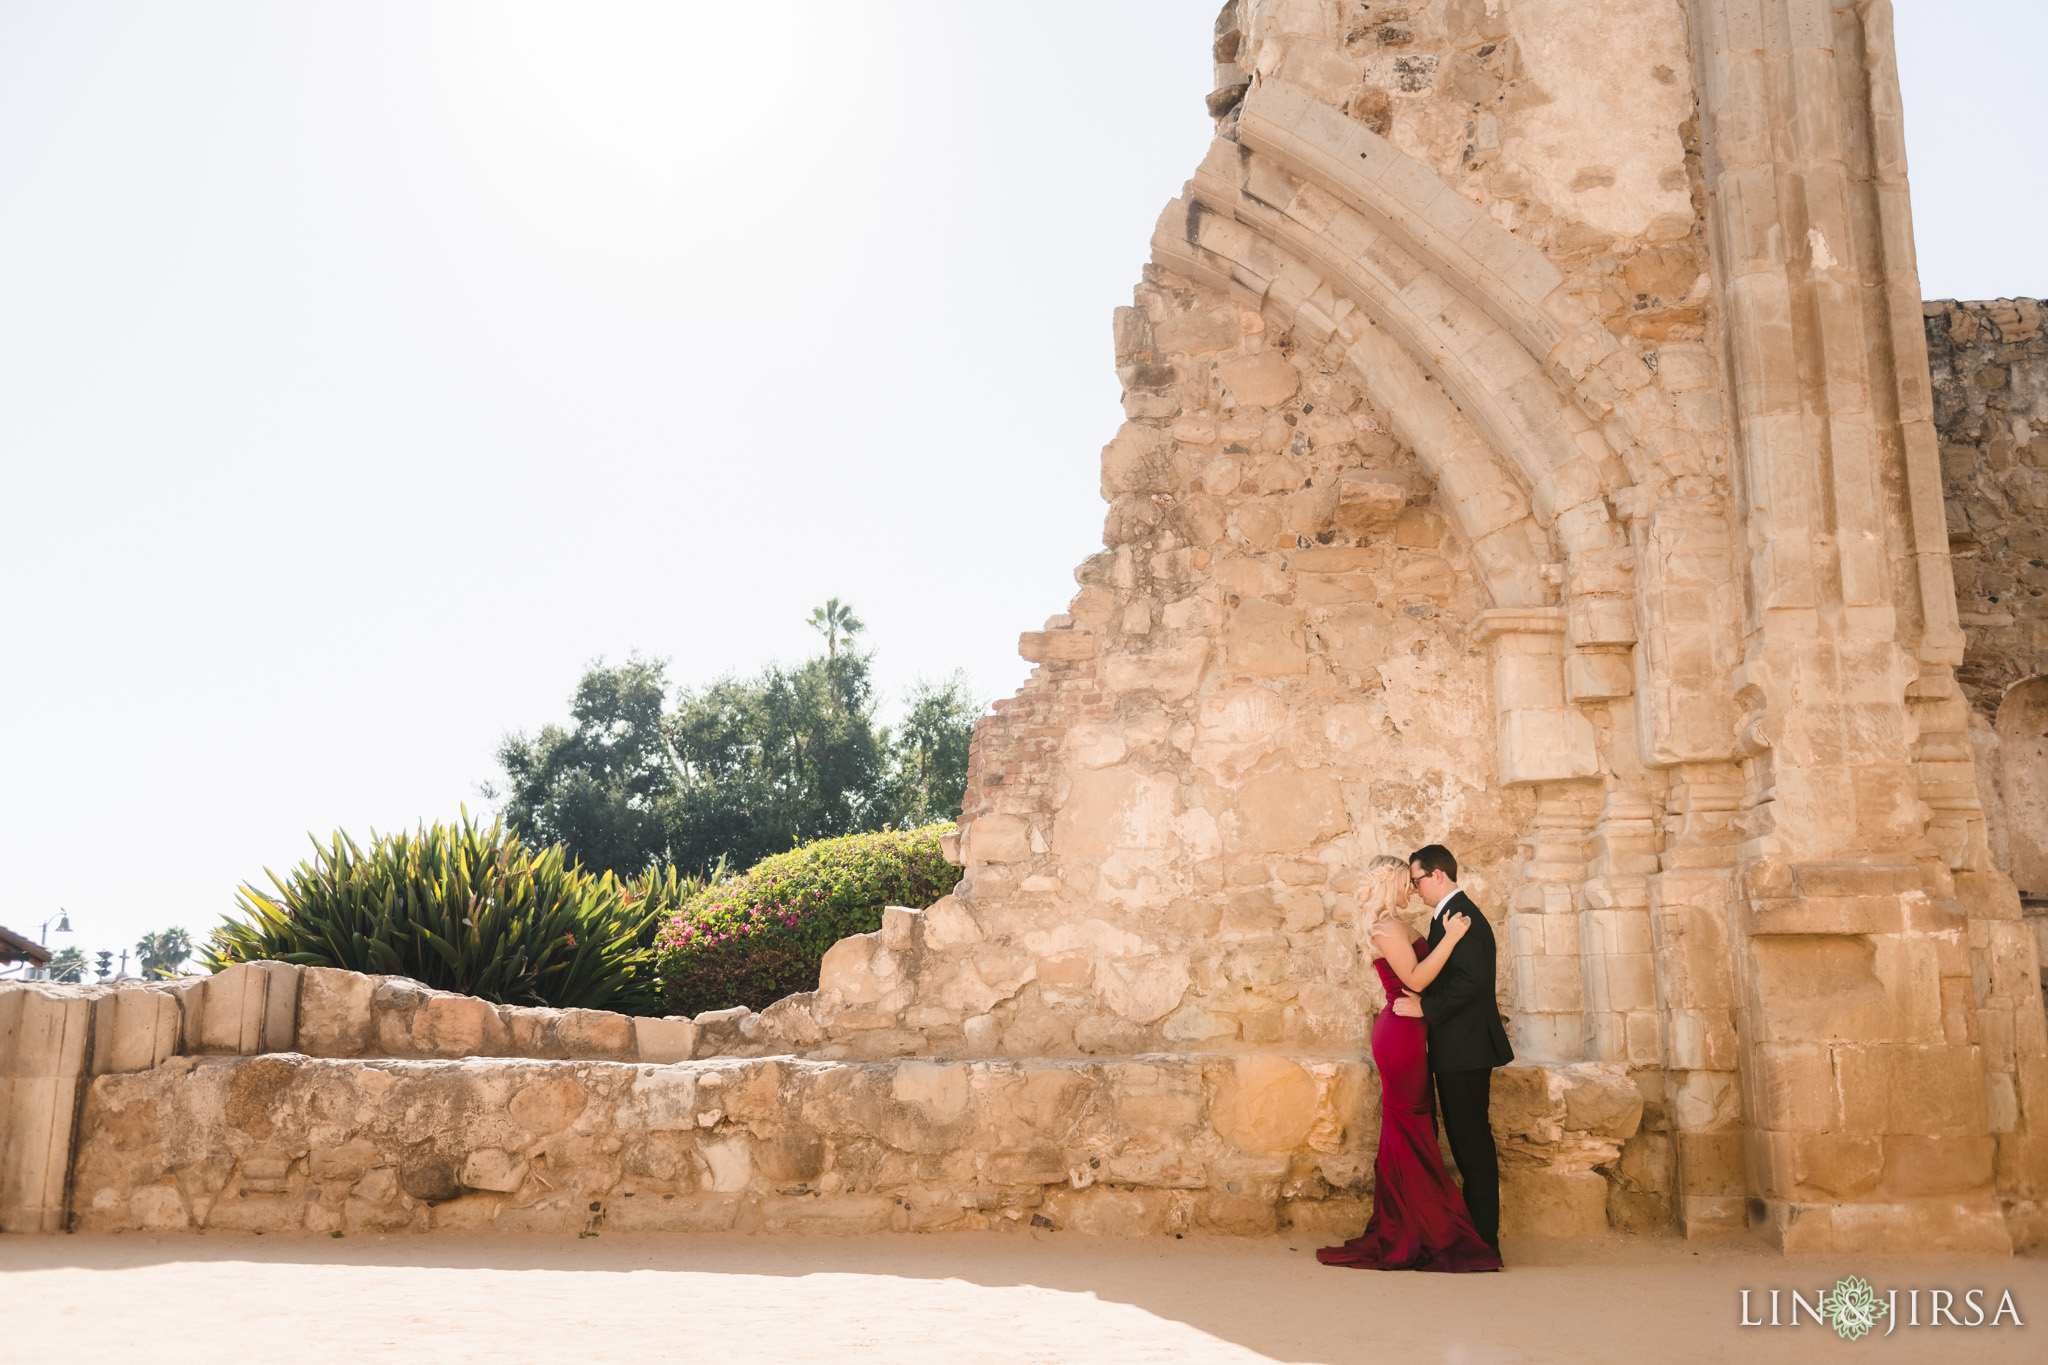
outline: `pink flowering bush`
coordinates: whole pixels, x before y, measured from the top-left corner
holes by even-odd
[[[657,935],[658,968],[669,1012],[688,1014],[740,1005],[759,1010],[786,995],[816,988],[823,954],[842,937],[878,930],[885,905],[925,908],[952,890],[959,873],[940,854],[940,836],[954,826],[940,821],[917,829],[853,835],[818,841],[760,861],[742,875],[714,884],[686,901]]]

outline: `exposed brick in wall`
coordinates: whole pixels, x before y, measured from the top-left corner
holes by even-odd
[[[1017,815],[1051,811],[1055,806],[1051,790],[1056,756],[1071,724],[1079,720],[1109,716],[1111,707],[1098,682],[1093,659],[1076,661],[1051,660],[1041,664],[1015,696],[994,702],[991,713],[977,722],[962,810],[963,823],[989,813]],[[1062,626],[1072,622],[1054,618]]]

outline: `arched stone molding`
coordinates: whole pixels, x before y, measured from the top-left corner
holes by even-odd
[[[1562,383],[1574,385],[1619,346],[1610,333],[1576,306],[1564,291],[1562,274],[1538,251],[1520,241],[1447,186],[1433,170],[1360,124],[1284,80],[1265,78],[1248,95],[1236,130],[1239,142],[1345,202],[1430,267],[1432,272],[1506,328],[1530,354],[1546,359]]]
[[[1501,781],[1514,786],[1594,776],[1600,768],[1592,727],[1567,698],[1569,612],[1555,602],[1554,573],[1545,572],[1549,539],[1539,527],[1515,474],[1407,348],[1310,267],[1252,230],[1176,200],[1167,207],[1153,240],[1155,261],[1209,286],[1233,294],[1313,344],[1341,348],[1344,365],[1439,485],[1495,603],[1474,628],[1493,656]]]
[[[1401,345],[1372,323],[1347,296],[1281,247],[1209,214],[1192,241],[1184,232],[1192,206],[1175,199],[1162,215],[1152,241],[1154,259],[1161,265],[1236,298],[1313,345],[1336,348],[1350,377],[1364,390],[1439,486],[1453,521],[1470,548],[1495,607],[1540,607],[1556,603],[1555,575],[1545,575],[1549,544],[1517,479],[1459,409]]]
[[[1635,683],[1627,655],[1638,637],[1633,554],[1605,499],[1627,481],[1610,443],[1576,398],[1576,380],[1617,347],[1605,330],[1576,318],[1551,266],[1448,189],[1430,170],[1361,128],[1355,138],[1333,112],[1315,113],[1300,94],[1276,83],[1272,101],[1255,89],[1253,106],[1294,116],[1292,130],[1282,118],[1246,113],[1270,145],[1283,146],[1320,184],[1241,143],[1219,138],[1196,174],[1182,235],[1193,244],[1228,255],[1244,241],[1216,231],[1212,219],[1225,219],[1335,284],[1439,382],[1489,443],[1519,475],[1538,524],[1547,530],[1571,579],[1567,602],[1573,700],[1599,701],[1630,695]],[[1341,161],[1353,152],[1382,170],[1376,180],[1341,168]]]
[[[1565,401],[1553,377],[1516,335],[1387,231],[1277,163],[1240,144],[1218,139],[1190,184],[1196,204],[1269,240],[1340,288],[1377,323],[1388,329],[1453,398],[1498,453],[1519,471],[1539,524],[1553,530],[1564,552],[1606,548],[1617,539],[1603,497],[1626,482],[1606,441],[1589,417]]]
[[[1348,367],[1443,489],[1495,602],[1482,635],[1495,657],[1502,780],[1515,785],[1592,776],[1600,770],[1591,727],[1570,703],[1628,695],[1633,674],[1613,651],[1634,645],[1635,625],[1625,546],[1607,512],[1602,484],[1612,455],[1584,417],[1558,399],[1548,379],[1493,316],[1439,288],[1432,312],[1402,303],[1393,281],[1305,231],[1290,231],[1219,176],[1241,169],[1246,184],[1265,178],[1291,187],[1290,205],[1317,192],[1231,143],[1218,142],[1194,185],[1210,202],[1173,201],[1163,214],[1153,240],[1155,261],[1237,296],[1319,345],[1337,337]],[[1470,414],[1482,399],[1459,401],[1445,372],[1470,392],[1480,384],[1474,370],[1458,361],[1439,324],[1454,315],[1465,337],[1480,336],[1504,373],[1543,386],[1538,400],[1514,405],[1551,420],[1547,435],[1561,462],[1556,468],[1509,462],[1500,451],[1528,452],[1534,444],[1487,436]],[[1590,580],[1563,608],[1555,603],[1556,559],[1565,559]],[[1424,269],[1391,241],[1380,241],[1380,262],[1415,279]],[[1552,498],[1549,534],[1529,494],[1531,485]],[[1325,230],[1350,211],[1329,202]],[[1625,666],[1602,669],[1600,650]],[[1217,209],[1217,200],[1233,205],[1228,217]],[[1566,433],[1568,413],[1580,431]],[[1580,499],[1558,514],[1568,495]]]

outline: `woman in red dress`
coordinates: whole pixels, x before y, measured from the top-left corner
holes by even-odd
[[[1434,979],[1471,922],[1462,913],[1448,918],[1440,945],[1433,951],[1396,912],[1411,894],[1408,865],[1384,854],[1369,864],[1359,917],[1389,1001],[1371,1028],[1371,1052],[1382,1083],[1381,1130],[1375,1168],[1373,1211],[1364,1233],[1341,1246],[1317,1251],[1322,1264],[1367,1268],[1463,1272],[1501,1269],[1500,1257],[1478,1235],[1460,1192],[1448,1175],[1438,1143],[1433,1087],[1428,1067],[1424,1021],[1395,1014],[1390,1004],[1403,993],[1417,994]]]

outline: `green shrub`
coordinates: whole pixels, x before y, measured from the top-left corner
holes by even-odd
[[[941,855],[939,840],[952,822],[938,822],[918,829],[853,835],[818,841],[763,860],[743,874],[701,890],[674,915],[658,935],[659,968],[670,1012],[691,1014],[739,1005],[760,1009],[790,993],[815,989],[824,952],[843,937],[877,930],[887,904],[924,908],[949,892],[959,874]]]
[[[660,928],[703,884],[667,869],[630,881],[584,871],[558,846],[536,851],[496,823],[480,830],[465,813],[459,828],[434,823],[411,833],[375,837],[366,851],[341,832],[286,878],[270,873],[275,895],[244,885],[237,896],[243,919],[230,918],[213,933],[205,960],[212,970],[260,958],[411,978],[424,984],[508,1004],[592,1008],[647,1014],[660,1012],[653,939]]]

